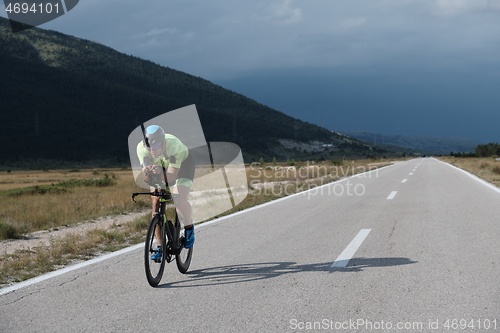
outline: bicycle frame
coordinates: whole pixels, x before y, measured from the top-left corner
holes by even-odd
[[[167,203],[173,202],[173,198],[172,193],[161,191],[157,189],[153,192],[145,192],[133,193],[132,196],[133,201],[135,202],[135,197],[139,195],[149,195],[159,197],[159,204],[157,209],[154,214],[160,216],[162,222],[161,227],[161,231],[162,241],[165,240],[167,241],[166,247],[169,257],[168,262],[171,262],[171,255],[176,255],[180,253],[183,247],[183,246],[179,241],[179,231],[181,227],[180,224],[179,219],[176,212],[174,218],[175,222],[173,222],[166,217],[166,207]],[[164,227],[167,225],[169,227]]]

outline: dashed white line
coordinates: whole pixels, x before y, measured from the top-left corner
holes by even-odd
[[[362,229],[349,244],[333,263],[330,267],[332,268],[339,267],[346,267],[350,260],[361,245],[368,235],[372,229]]]
[[[413,175],[412,171],[410,174],[409,172],[409,175]]]
[[[396,196],[397,192],[398,191],[392,191],[387,198],[387,200],[391,200]]]
[[[405,183],[407,180],[408,179],[404,179],[403,178],[402,183]]]

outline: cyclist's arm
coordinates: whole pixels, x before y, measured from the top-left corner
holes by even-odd
[[[168,181],[168,185],[171,186],[174,184],[177,178],[178,173],[180,169],[169,165],[166,170],[166,176]],[[157,166],[151,165],[153,166],[149,166],[154,174],[159,174],[163,172],[163,168],[159,166]],[[144,167],[148,169],[148,166]]]
[[[139,164],[141,165],[143,173],[146,174],[152,171],[152,165],[151,160],[148,153],[146,149],[143,145],[141,140],[137,146],[136,150],[137,156],[139,160]]]
[[[185,146],[179,141],[178,141],[177,145],[173,145],[172,149],[168,152],[169,154],[169,164],[167,168],[167,178],[171,186],[172,184],[177,178],[178,173],[181,167],[182,162],[186,159],[189,154],[189,152]]]
[[[169,166],[167,169],[167,178],[169,181],[171,183],[177,179],[177,175],[180,169],[178,168],[172,167],[174,166]]]

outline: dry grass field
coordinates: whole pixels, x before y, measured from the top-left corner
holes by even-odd
[[[491,183],[500,188],[500,162],[491,157],[487,158],[467,158],[445,157],[440,157],[440,160],[446,162],[471,173],[486,181]]]
[[[102,216],[129,212],[147,207],[150,204],[143,200],[136,204],[132,202],[130,194],[139,189],[133,181],[131,171],[118,169],[114,170],[85,170],[74,172],[68,170],[48,171],[24,171],[0,172],[0,239],[19,237],[23,234],[39,230],[55,228]]]

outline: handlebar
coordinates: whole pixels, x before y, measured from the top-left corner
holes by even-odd
[[[154,192],[142,192],[132,193],[132,199],[135,203],[135,197],[139,195],[148,195],[153,196],[160,197],[164,199],[170,200],[174,198],[179,196],[179,194],[172,194],[169,192],[155,190]]]

